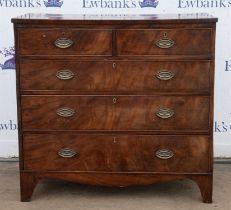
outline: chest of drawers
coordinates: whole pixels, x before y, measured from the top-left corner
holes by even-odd
[[[16,52],[17,94],[18,107],[21,195],[21,201],[29,201],[35,186],[41,179],[58,179],[88,184],[119,187],[123,186],[152,184],[156,182],[171,181],[181,179],[190,179],[196,182],[200,189],[204,202],[212,202],[213,140],[213,93],[216,19],[207,15],[174,15],[170,16],[132,15],[97,16],[29,14],[11,20],[14,24]]]

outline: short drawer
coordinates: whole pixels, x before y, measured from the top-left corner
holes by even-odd
[[[49,90],[60,91],[64,90],[77,91],[118,91],[137,92],[141,91],[158,92],[201,92],[208,93],[210,88],[210,73],[211,65],[210,61],[166,61],[162,62],[148,61],[91,61],[53,60],[22,60],[20,63],[20,89],[25,90]]]
[[[201,96],[120,96],[48,96],[40,96],[42,95],[32,96],[21,96],[22,129],[27,130],[105,130],[110,131],[115,130],[119,131],[126,130],[137,131],[154,130],[169,131],[174,130],[185,131],[190,130],[191,132],[194,130],[207,131],[209,128],[209,108],[210,98]]]
[[[150,29],[145,29],[129,30],[123,29],[125,30],[118,30],[117,35],[117,51],[118,55],[199,55],[211,55],[211,29],[160,29],[156,30]]]
[[[24,160],[24,170],[43,170],[94,171],[117,172],[175,172],[192,173],[209,172],[210,142],[208,136],[169,136],[133,135],[85,135],[63,134],[26,134],[23,136]]]
[[[84,56],[93,55],[111,55],[112,51],[112,31],[108,30],[80,29],[68,28],[68,31],[66,28],[60,29],[54,29],[52,28],[48,29],[24,28],[23,29],[19,29],[18,34],[19,53],[23,55],[80,55]]]

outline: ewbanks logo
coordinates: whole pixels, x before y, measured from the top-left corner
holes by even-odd
[[[109,0],[102,0],[98,1],[92,0],[83,0],[83,8],[136,8],[136,2],[131,0],[121,0],[117,1]]]
[[[145,0],[141,1],[127,0],[90,0],[83,0],[83,8],[110,8],[114,9],[129,8],[138,8],[151,7],[156,8],[158,5],[158,0]]]
[[[18,127],[16,123],[14,122],[12,121],[14,120],[10,120],[7,122],[3,122],[5,123],[0,122],[0,131],[14,131],[18,129]]]
[[[63,5],[63,1],[57,0],[47,0],[49,1],[44,1],[44,5],[47,7],[61,7]]]
[[[219,121],[221,122],[215,121],[214,128],[214,132],[217,133],[231,132],[231,122]]]
[[[146,7],[152,7],[156,8],[157,7],[159,2],[157,1],[159,0],[143,0],[143,2],[139,2],[139,4],[141,8]]]
[[[3,63],[1,64],[0,62],[0,68],[3,70],[14,70],[15,68],[15,49],[14,47],[10,47],[8,48],[4,48],[2,52],[0,49],[0,55],[3,55],[4,57],[5,58]]]
[[[231,7],[231,0],[179,0],[178,8],[226,8]]]
[[[231,71],[231,60],[226,60],[225,63],[225,71]]]
[[[8,7],[31,8],[46,7],[62,7],[63,3],[63,1],[61,0],[43,0],[45,1],[39,0],[0,0],[0,7]]]
[[[22,8],[23,7],[28,8],[41,7],[41,3],[40,0],[0,0],[0,7],[18,7]]]

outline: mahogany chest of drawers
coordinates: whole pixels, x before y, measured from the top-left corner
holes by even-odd
[[[198,184],[204,202],[212,202],[213,140],[213,96],[216,18],[205,15],[130,15],[98,16],[29,14],[11,20],[14,24],[16,52],[17,96],[18,106],[21,196],[21,201],[29,201],[35,186],[41,179],[58,179],[95,185],[116,186],[145,185],[159,182],[190,178]]]

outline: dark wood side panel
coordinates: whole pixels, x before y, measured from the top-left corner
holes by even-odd
[[[24,134],[24,144],[23,142],[25,157],[24,162],[25,166],[25,170],[43,170],[96,171],[119,172],[182,172],[186,173],[191,172],[204,173],[209,172],[209,167],[208,163],[210,151],[209,142],[209,136],[139,136],[135,135],[125,136],[103,135],[69,135],[63,134],[57,135],[53,134]],[[76,153],[75,157],[67,158],[59,156],[58,152],[66,147]],[[168,159],[157,158],[156,153],[161,150],[168,150],[172,152],[173,156]]]
[[[60,29],[48,28],[44,29],[28,28],[18,29],[19,37],[19,47],[18,51],[19,51],[21,55],[112,55],[112,31],[110,30],[78,29],[73,28],[65,29],[67,28]],[[55,41],[60,38],[64,38],[69,39],[73,42],[73,45],[67,48],[63,49],[54,45]]]
[[[18,29],[15,24],[14,27],[14,39],[15,49],[15,53],[16,75],[16,88],[17,106],[17,112],[18,130],[18,143],[19,161],[19,169],[22,170],[23,170],[23,162],[24,164],[23,158],[24,160],[23,151],[23,142],[22,132],[21,109],[21,104],[20,87],[20,60],[18,56],[18,44],[19,46],[18,39]]]
[[[209,77],[211,66],[210,61],[164,61],[160,62],[150,61],[135,61],[137,60],[123,61],[116,60],[108,61],[95,61],[91,60],[85,61],[61,60],[31,60],[23,59],[20,64],[21,73],[20,77],[21,85],[21,90],[73,90],[86,92],[89,91],[124,91],[135,92],[139,91],[162,92],[188,92],[209,93],[210,85]],[[59,79],[56,74],[66,70],[70,70],[69,75],[70,79]],[[174,75],[168,80],[162,80],[158,78],[162,73],[168,71]]]
[[[22,96],[22,124],[24,130],[68,130],[124,130],[131,130],[135,131],[144,130],[183,130],[209,130],[209,97],[191,96],[178,97],[170,96],[120,96],[114,95],[116,96]],[[172,116],[166,119],[163,119],[157,116],[157,112],[166,108],[174,112]],[[73,116],[67,117],[62,117],[57,114],[57,111],[61,108],[68,108],[70,112],[74,111]]]
[[[211,55],[211,29],[179,29],[175,28],[173,29],[169,29],[147,30],[118,30],[117,35],[117,51],[118,55],[179,55]],[[172,47],[165,49],[160,48],[156,45],[156,41],[167,38],[174,42],[174,44]]]
[[[213,172],[213,157],[214,159],[213,150],[213,140],[214,122],[214,88],[215,70],[215,58],[212,60],[212,66],[210,76],[210,90],[211,94],[210,105],[210,122],[211,126],[209,127],[213,128],[211,130],[210,136],[211,134],[211,142],[210,146],[212,153],[211,151],[210,161],[212,168],[211,172],[212,170]],[[216,23],[213,24],[212,39],[211,43],[212,49],[212,50],[214,57],[215,57],[216,36]]]

